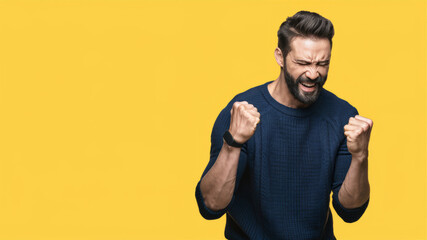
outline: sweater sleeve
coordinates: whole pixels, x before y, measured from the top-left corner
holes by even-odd
[[[214,125],[211,136],[211,142],[210,159],[208,164],[203,173],[201,178],[197,184],[195,193],[196,199],[200,213],[205,219],[218,219],[226,212],[228,207],[231,206],[234,200],[234,194],[229,204],[225,209],[214,211],[210,209],[205,205],[203,197],[201,193],[200,184],[201,179],[202,179],[214,164],[222,148],[223,142],[223,135],[225,131],[229,129],[230,119],[230,112],[232,105],[235,101],[231,101],[221,112],[217,118]],[[247,144],[244,145],[241,150],[238,166],[236,180],[235,188],[234,192],[235,192],[237,188],[246,166],[246,155]]]
[[[338,196],[339,191],[349,169],[352,158],[351,154],[347,148],[347,142],[344,136],[343,139],[338,150],[337,156],[335,162],[334,175],[332,188],[333,192],[332,200],[333,206],[338,215],[346,222],[350,222],[349,223],[357,221],[364,213],[369,203],[369,198],[362,206],[355,208],[349,209],[344,207],[340,202]],[[358,114],[354,108],[355,113],[353,116]]]

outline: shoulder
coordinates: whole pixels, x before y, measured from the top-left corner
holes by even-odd
[[[246,101],[250,103],[252,102],[254,103],[258,103],[263,101],[263,93],[262,95],[263,88],[265,88],[267,83],[260,85],[249,89],[243,92],[238,94],[234,97],[232,101]]]
[[[235,102],[247,101],[249,103],[254,105],[260,112],[267,107],[265,99],[263,93],[263,88],[264,88],[268,87],[266,86],[269,82],[262,84],[251,88],[234,96],[222,110],[218,116],[215,125],[221,126],[222,125],[226,125],[229,123],[230,117],[230,112],[232,107]]]
[[[340,125],[347,123],[349,118],[354,116],[358,114],[358,112],[356,108],[346,101],[338,97],[335,94],[323,88],[321,94],[316,105],[316,111],[324,118],[328,120],[336,123]]]
[[[264,88],[266,88],[269,82],[262,84],[251,88],[243,92],[239,93],[232,98],[222,112],[227,112],[229,113],[232,107],[235,102],[247,101],[248,103],[252,104],[259,109],[260,109],[264,108],[266,103],[265,98],[263,94]]]
[[[348,111],[353,111],[357,109],[354,107],[349,103],[347,101],[340,98],[333,93],[325,89],[322,89],[321,97],[319,99],[322,106],[332,110],[335,109],[335,110]]]
[[[263,112],[270,107],[267,106],[269,106],[266,100],[264,95],[267,90],[267,85],[271,82],[266,82],[266,83],[256,86],[236,95],[229,103],[227,107],[228,107],[230,111],[232,106],[237,100],[239,102],[244,101],[249,102],[247,103],[254,105],[261,114]]]

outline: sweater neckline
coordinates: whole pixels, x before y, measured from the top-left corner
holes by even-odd
[[[299,117],[305,117],[310,115],[317,104],[322,94],[322,90],[319,97],[316,101],[316,102],[306,108],[294,108],[288,107],[280,103],[272,97],[269,91],[268,90],[268,85],[274,81],[269,81],[262,86],[261,90],[264,96],[268,103],[281,112],[282,112],[288,115]]]

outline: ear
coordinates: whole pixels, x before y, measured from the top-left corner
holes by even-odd
[[[283,54],[280,48],[277,47],[274,52],[275,57],[276,61],[280,67],[284,67],[284,63],[285,59],[284,60]]]

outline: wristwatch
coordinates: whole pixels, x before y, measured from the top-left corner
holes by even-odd
[[[244,145],[241,143],[236,142],[230,132],[228,130],[226,131],[225,132],[223,136],[224,141],[230,146],[238,148],[240,148]]]

